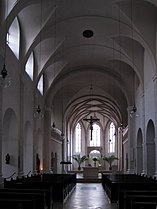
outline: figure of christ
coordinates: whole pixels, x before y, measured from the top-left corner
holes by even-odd
[[[99,121],[99,119],[97,118],[93,118],[91,115],[89,119],[82,119],[85,121],[89,122],[90,126],[91,136],[91,142],[92,140],[93,134],[92,136],[93,132],[93,126],[94,122]]]

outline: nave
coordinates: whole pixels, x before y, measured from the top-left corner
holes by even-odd
[[[117,205],[113,203],[111,204],[103,188],[101,183],[78,183],[77,182],[76,187],[70,196],[66,201],[64,204],[60,203],[55,203],[54,205],[54,209],[116,209],[117,207]]]

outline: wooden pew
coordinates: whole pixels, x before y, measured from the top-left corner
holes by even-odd
[[[156,208],[154,205],[156,204],[157,200],[157,190],[141,190],[135,189],[137,190],[121,190],[119,193],[118,205],[118,209],[127,209],[140,208],[140,203],[141,203],[141,207],[143,207],[142,205],[144,205],[148,207],[149,203],[155,203],[152,206]]]
[[[0,189],[0,208],[15,208],[28,209],[26,208],[33,209],[42,209],[46,208],[45,201],[45,195],[43,191],[37,192],[31,191],[27,191],[27,192],[23,190],[11,189],[13,190],[5,189]]]
[[[13,198],[15,199],[5,199],[7,198],[3,199],[1,197],[0,201],[1,209],[8,209],[12,208],[19,209],[28,209],[26,208],[33,209],[31,208],[35,209],[34,204],[35,203],[31,201],[33,200],[21,199],[16,198],[18,199]]]
[[[157,201],[155,202],[143,202],[145,201],[141,202],[137,201],[139,202],[133,202],[132,207],[132,209],[156,209],[157,207]]]
[[[115,174],[113,175],[102,175],[102,184],[111,202],[117,202],[118,200],[118,195],[120,190],[141,190],[157,190],[157,184],[155,179],[149,178],[146,177],[133,174]]]
[[[76,174],[43,174],[42,176],[38,175],[20,179],[18,177],[16,180],[8,181],[4,181],[4,187],[6,188],[33,189],[50,189],[51,191],[51,202],[56,201],[60,201],[64,202],[70,194],[75,187],[76,185]]]

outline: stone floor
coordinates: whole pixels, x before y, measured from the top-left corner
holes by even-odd
[[[117,209],[117,205],[112,203],[112,205],[110,202],[105,192],[104,191],[101,183],[78,183],[77,182],[76,187],[70,196],[66,201],[64,204],[60,203],[55,203],[54,205],[54,209]]]

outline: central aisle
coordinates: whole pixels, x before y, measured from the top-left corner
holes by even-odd
[[[77,183],[76,186],[75,190],[73,191],[71,195],[67,200],[65,204],[59,203],[55,203],[54,208],[55,209],[117,209],[117,208],[116,204],[110,204],[109,200],[105,192],[104,191],[101,183]]]

